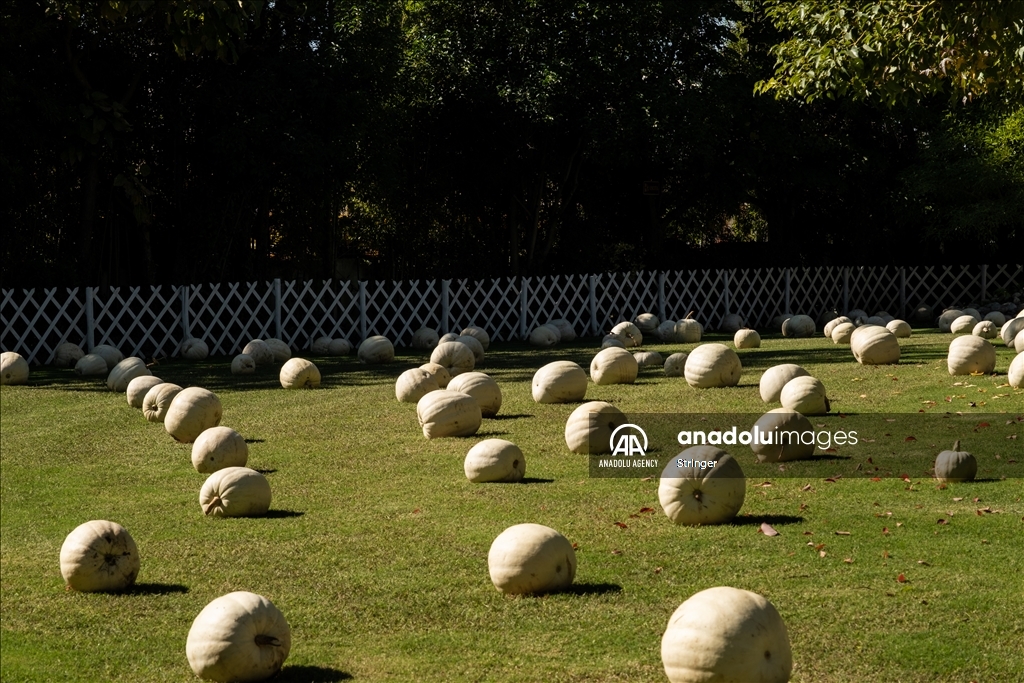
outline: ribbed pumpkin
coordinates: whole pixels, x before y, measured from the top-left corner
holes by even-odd
[[[792,651],[784,622],[775,607],[761,595],[741,589],[719,586],[696,593],[679,606],[671,616],[661,642],[662,661],[669,683],[787,683],[792,673]]]
[[[759,417],[750,431],[757,430],[759,443],[751,443],[751,448],[759,462],[783,462],[810,457],[813,453],[815,446],[813,426],[805,416],[789,408],[776,408]]]
[[[312,343],[310,348],[312,355],[327,355],[328,353],[329,346],[332,340],[329,336],[322,336],[315,339]]]
[[[279,672],[290,652],[291,642],[290,626],[281,611],[267,598],[250,592],[239,591],[224,595],[212,601],[197,615],[188,633],[186,644],[186,656],[193,671],[200,678],[222,683],[240,681],[256,681],[269,679]]]
[[[248,341],[241,353],[250,356],[258,367],[274,364],[274,356],[269,346],[261,339],[255,339]]]
[[[658,317],[651,313],[641,313],[635,318],[634,323],[643,335],[653,335],[659,326],[660,325],[660,321]]]
[[[993,323],[993,324],[997,330],[1007,321],[1006,316],[1000,311],[991,311],[985,315],[982,322],[987,321]]]
[[[489,336],[484,329],[474,325],[471,325],[461,331],[460,336],[468,336],[472,337],[478,341],[484,351],[488,350],[490,341]]]
[[[224,426],[217,426],[204,430],[194,442],[191,451],[191,462],[198,473],[212,473],[227,467],[243,467],[247,464],[248,456],[248,446],[244,438],[234,429]]]
[[[1015,338],[1020,331],[1024,329],[1024,317],[1019,317],[1007,321],[1000,329],[1000,336],[1006,346],[1013,346]]]
[[[125,358],[119,349],[110,345],[102,344],[94,347],[90,354],[100,356],[105,361],[107,373],[111,370],[120,362]]]
[[[482,415],[480,406],[474,396],[446,389],[427,393],[417,402],[417,417],[425,438],[429,439],[449,437],[469,436],[477,432],[482,422]]]
[[[461,342],[449,341],[441,341],[431,353],[430,362],[440,365],[447,369],[452,378],[462,373],[472,371],[475,366],[475,357],[471,349]]]
[[[279,373],[279,382],[284,389],[314,389],[319,387],[321,383],[321,373],[315,364],[308,360],[301,358],[290,358],[283,365]]]
[[[960,443],[958,439],[954,444],[952,450],[943,451],[938,454],[934,467],[935,478],[942,483],[954,483],[972,481],[976,478],[978,466],[975,456],[968,452],[960,450]]]
[[[348,339],[342,338],[330,339],[327,346],[327,354],[333,356],[346,356],[350,354],[352,349],[351,343]]]
[[[1010,385],[1015,388],[1024,388],[1024,353],[1018,353],[1011,362],[1007,374],[1007,380]]]
[[[360,344],[357,351],[357,356],[362,363],[369,364],[380,364],[392,362],[394,359],[394,348],[390,340],[381,335],[376,335],[364,339]]]
[[[898,363],[901,350],[896,336],[884,327],[875,325],[866,325],[857,328],[851,336],[851,350],[856,360],[863,365],[877,365]]]
[[[687,318],[677,321],[675,329],[675,336],[677,340],[683,343],[695,343],[700,342],[703,334],[703,326],[695,320]]]
[[[270,484],[261,472],[241,466],[234,466],[217,469],[205,481],[201,489],[199,497],[200,506],[205,516],[220,517],[252,517],[265,515],[269,510],[272,499]]]
[[[742,371],[742,365],[738,356],[734,351],[723,344],[715,343],[699,345],[688,354],[684,369],[684,376],[689,385],[696,388],[706,388],[736,386],[739,382]]]
[[[125,528],[114,522],[103,520],[92,520],[77,527],[67,536],[60,550],[60,570],[68,588],[85,592],[115,592],[131,587],[136,581],[140,568],[140,557],[136,543]]]
[[[822,382],[816,378],[809,376],[802,376],[794,378],[785,384],[780,394],[780,401],[783,407],[800,413],[804,415],[820,415],[830,412],[830,402],[827,397],[825,388]]]
[[[808,372],[800,366],[795,364],[782,364],[771,367],[765,371],[759,381],[759,392],[763,402],[770,403],[779,401],[783,387],[792,379],[802,376],[809,376]]]
[[[940,331],[946,333],[950,332],[952,323],[958,318],[964,315],[963,311],[956,309],[946,309],[939,317],[937,321],[937,325]]]
[[[663,367],[664,372],[667,377],[683,377],[686,362],[688,354],[684,352],[679,352],[670,355],[665,361]]]
[[[570,361],[555,361],[544,366],[535,373],[532,380],[532,396],[535,402],[545,404],[576,402],[584,399],[588,386],[588,379],[586,374],[578,364]]]
[[[483,345],[475,336],[469,335],[461,335],[454,341],[462,343],[470,349],[474,356],[474,362],[478,365],[484,360],[485,352]]]
[[[741,329],[736,332],[734,336],[734,344],[737,349],[759,348],[761,344],[761,339],[759,334],[756,330],[750,329]]]
[[[15,352],[3,352],[0,356],[0,385],[18,385],[27,383],[29,375],[29,366],[25,358]]]
[[[781,328],[783,335],[790,338],[805,338],[813,336],[816,328],[814,320],[810,316],[804,315],[795,315],[785,320]]]
[[[493,378],[482,372],[467,372],[452,378],[448,385],[447,390],[467,394],[475,398],[479,406],[482,418],[494,418],[499,411],[502,404],[502,395],[500,387]]]
[[[437,363],[429,362],[420,366],[421,369],[429,373],[434,379],[438,387],[442,389],[446,388],[451,378],[451,375],[447,368]]]
[[[995,324],[989,320],[980,320],[970,333],[974,336],[980,337],[984,339],[993,339],[997,337],[999,333]]]
[[[857,321],[867,319],[870,315],[862,309],[857,309],[855,308],[847,313],[847,317],[849,317],[853,322],[859,326],[859,322]]]
[[[116,392],[125,392],[129,383],[137,377],[148,375],[153,375],[142,358],[134,357],[129,357],[117,363],[107,376],[107,388]]]
[[[625,321],[619,323],[612,328],[611,333],[621,336],[624,340],[627,347],[637,347],[642,346],[643,336],[638,327],[631,322]]]
[[[532,330],[527,341],[532,345],[544,348],[553,346],[558,343],[560,335],[556,326],[546,324],[537,327]]]
[[[438,333],[435,329],[428,327],[420,327],[413,335],[411,344],[413,348],[424,350],[432,350],[439,342],[439,337]]]
[[[528,523],[509,527],[493,541],[488,554],[488,567],[491,581],[499,591],[508,595],[524,595],[548,593],[569,588],[574,580],[577,564],[575,552],[567,538],[552,528],[543,525]]]
[[[618,427],[629,422],[626,417],[616,406],[600,401],[592,401],[579,406],[572,412],[567,420],[565,430],[565,438],[568,449],[574,453],[595,455],[611,452],[610,441],[612,432]]]
[[[422,368],[412,368],[402,373],[396,381],[395,388],[396,399],[400,402],[411,403],[417,403],[421,397],[432,391],[436,391],[440,389],[434,375]],[[445,369],[438,366],[442,371]]]
[[[618,334],[607,334],[602,340],[601,349],[612,348],[621,348],[625,349],[627,346],[627,342],[626,338]]]
[[[996,354],[995,347],[985,339],[971,335],[954,338],[949,347],[947,361],[948,370],[950,375],[968,375],[974,373],[993,373],[996,363]]]
[[[146,394],[143,400],[142,411],[147,421],[162,423],[169,407],[174,398],[183,388],[173,383],[161,383],[151,388]]]
[[[56,347],[53,364],[58,367],[74,367],[78,360],[85,355],[84,351],[76,344],[69,342],[64,342]]]
[[[634,359],[637,361],[638,367],[660,367],[664,365],[664,360],[660,353],[653,351],[638,351],[633,353]]]
[[[456,341],[460,335],[454,332],[446,333],[439,338],[439,344],[447,342]]]
[[[191,360],[202,360],[207,358],[209,354],[209,350],[208,346],[203,340],[196,338],[188,338],[181,343],[181,356],[186,359]]]
[[[624,349],[611,347],[598,352],[592,360],[590,366],[590,378],[597,385],[624,384],[632,384],[636,379],[639,367],[634,356]]]
[[[243,375],[254,374],[256,369],[256,364],[254,359],[249,354],[237,354],[232,360],[231,365],[231,371],[233,375]]]
[[[912,328],[908,323],[902,320],[895,319],[886,323],[885,327],[898,338],[908,338],[912,336]]]
[[[507,483],[521,481],[525,474],[526,464],[525,457],[519,447],[510,441],[499,439],[486,439],[473,446],[468,452],[464,461],[464,472],[469,481],[475,483],[502,482]]]
[[[1024,352],[1024,329],[1018,332],[1014,340],[1014,349],[1018,354]]]
[[[784,324],[789,318],[793,317],[794,314],[786,312],[788,313],[783,313],[774,317],[772,321],[772,325],[775,330],[781,331]]]
[[[166,412],[164,419],[165,430],[178,442],[191,443],[205,430],[218,425],[222,417],[222,406],[220,400],[214,393],[200,387],[190,387],[176,394]]]
[[[858,328],[852,323],[841,323],[832,330],[831,338],[834,344],[850,345],[853,332]]]
[[[979,322],[975,316],[971,315],[962,315],[955,319],[950,326],[950,331],[954,334],[970,333]]]
[[[660,323],[660,324],[653,333],[656,338],[665,343],[682,343],[681,337],[677,336],[676,329],[676,321],[672,320],[667,320]]]
[[[742,506],[745,497],[746,481],[739,463],[728,453],[713,446],[693,446],[681,452],[667,464],[662,472],[658,491],[659,501],[667,517],[676,524],[692,526],[724,523],[734,518]],[[701,468],[701,463],[715,463]],[[681,459],[683,466],[678,466]]]
[[[126,400],[131,407],[141,410],[146,396],[153,387],[163,383],[161,379],[152,375],[141,375],[131,380],[126,387]]]
[[[560,334],[560,342],[570,342],[576,339],[577,336],[575,330],[570,322],[566,319],[556,319],[548,322],[547,324],[555,326],[558,330]]]
[[[843,323],[850,323],[854,322],[847,316],[839,316],[826,323],[823,329],[824,335],[827,338],[832,338],[832,332],[837,326]]]
[[[746,326],[744,319],[739,314],[731,313],[724,316],[721,322],[720,327],[721,331],[725,333],[734,334]]]
[[[270,338],[265,340],[266,344],[271,351],[273,355],[275,363],[283,363],[292,358],[292,352],[290,346],[282,340],[277,338]]]

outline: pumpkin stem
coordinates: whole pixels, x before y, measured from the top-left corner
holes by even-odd
[[[953,451],[955,452],[959,452],[960,450],[960,439],[956,440],[953,446]]]
[[[203,507],[204,513],[205,515],[209,515],[213,510],[216,506],[220,505],[221,501],[220,496],[215,496],[212,500]]]
[[[281,644],[279,640],[273,636],[265,635],[257,635],[255,638],[255,643],[260,646],[269,645],[277,647]]]

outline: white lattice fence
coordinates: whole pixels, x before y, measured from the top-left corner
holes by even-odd
[[[755,270],[731,270],[724,272],[728,279],[729,305],[729,313],[737,313],[743,317],[746,325],[753,327],[766,327],[774,317],[786,311],[786,268],[767,268]]]
[[[281,283],[281,338],[295,350],[309,348],[313,340],[320,337],[358,339],[360,316],[358,287],[349,283],[329,280]]]
[[[189,287],[190,334],[200,337],[208,344],[211,355],[226,355],[239,353],[250,339],[275,337],[278,331],[274,329],[275,315],[275,300],[273,282],[251,283],[209,284]]]
[[[470,325],[476,325],[484,328],[492,340],[499,341],[520,338],[520,325],[522,305],[520,283],[513,278],[498,278],[500,279],[475,281],[465,280],[451,280],[448,289],[448,319],[443,318],[441,331],[458,332]]]
[[[105,292],[97,291],[93,299],[94,312],[93,316],[96,333],[94,337],[95,344],[105,344],[120,349],[125,355],[147,357],[175,355],[182,340],[180,323],[181,315],[181,298],[177,287],[150,286],[146,287],[114,287]]]
[[[657,312],[661,320],[678,320],[683,319],[692,312],[693,318],[706,325],[717,326],[721,319],[726,314],[727,296],[725,285],[729,277],[724,271],[712,270],[673,271],[663,274],[662,292],[657,293],[659,300],[663,300],[664,304],[651,312]]]
[[[0,323],[2,330],[0,341],[3,350],[17,351],[30,362],[52,362],[55,348],[63,342],[72,342],[84,348],[88,345],[88,328],[85,311],[85,295],[77,288],[58,289],[3,290],[0,300]]]
[[[364,336],[379,334],[388,337],[395,345],[408,346],[416,330],[426,325],[438,329],[441,319],[441,305],[442,283],[437,280],[416,280],[412,281],[385,281],[365,283],[364,290],[366,308]]]
[[[596,289],[594,294],[596,301],[596,324],[599,332],[607,333],[618,321],[635,319],[638,314],[658,310],[658,291],[659,279],[657,273],[649,272],[631,272],[625,273],[603,274],[596,276]]]
[[[779,313],[798,312],[810,315],[815,318],[823,311],[843,308],[843,267],[803,267],[788,269],[790,282],[788,309]]]
[[[526,281],[526,313],[523,323],[527,334],[537,326],[554,319],[567,319],[578,335],[588,334],[591,326],[589,301],[590,297],[589,279],[584,274],[570,276],[555,276],[531,278]]]

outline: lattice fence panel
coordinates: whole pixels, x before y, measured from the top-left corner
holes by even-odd
[[[150,286],[146,287],[112,287],[107,292],[99,291],[95,293],[93,303],[96,344],[107,344],[119,349],[125,355],[146,358],[176,355],[182,340],[180,288],[171,286]]]
[[[1016,264],[1014,265],[991,265],[987,267],[987,282],[985,298],[989,301],[1009,302],[1014,299],[1019,303],[1024,303],[1024,266]]]
[[[314,340],[320,337],[343,338],[358,343],[359,335],[359,305],[356,286],[348,282],[337,282],[330,280],[281,282],[281,338],[292,347],[293,353],[310,348]]]
[[[710,328],[716,327],[725,313],[725,306],[722,270],[701,270],[665,272],[665,320],[683,320],[691,311],[693,319]]]
[[[834,309],[839,312],[844,306],[843,283],[843,267],[801,267],[790,269],[790,311],[779,311],[807,315],[816,320],[825,311]],[[889,311],[894,315],[900,315],[895,311]]]
[[[614,325],[622,321],[633,321],[640,313],[658,311],[658,274],[654,272],[602,273],[596,276],[596,303],[597,325],[600,335],[609,332]]]
[[[901,311],[901,277],[899,268],[890,266],[873,266],[869,267],[852,267],[848,268],[849,310],[860,309],[872,316],[881,311],[897,317],[904,315]]]
[[[567,319],[578,335],[588,335],[591,325],[589,303],[589,278],[584,275],[568,275],[529,278],[527,282],[528,303],[526,321],[526,330],[527,334],[537,326],[554,319]]]
[[[0,348],[5,351],[17,351],[31,364],[52,362],[55,348],[64,341],[74,343],[87,350],[87,337],[84,290],[78,288],[3,290],[0,300]]]
[[[234,283],[199,285],[190,287],[189,298],[191,335],[204,340],[209,345],[211,355],[231,355],[239,353],[250,340],[267,338],[275,336],[274,323],[275,298],[272,283],[268,282],[252,283]]]
[[[748,326],[761,328],[768,327],[775,316],[785,312],[785,268],[768,268],[755,270],[729,270],[730,312],[739,314]],[[713,322],[717,326],[721,318]]]
[[[442,322],[441,332],[449,331],[458,332],[472,324],[484,329],[492,341],[501,341],[519,338],[520,302],[520,288],[518,282],[510,277],[501,279],[475,281],[463,280],[452,280],[450,284],[449,305],[449,320]]]
[[[407,346],[411,344],[412,336],[419,327],[428,326],[438,330],[441,320],[441,283],[437,280],[416,280],[412,281],[390,281],[370,282],[366,283],[367,325],[367,336],[378,334],[386,336],[395,346]]]

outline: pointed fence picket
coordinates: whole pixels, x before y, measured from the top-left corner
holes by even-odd
[[[750,327],[764,327],[782,312],[817,314],[833,309],[843,312],[856,308],[907,318],[922,304],[932,307],[1024,299],[1024,266],[1020,264],[955,266],[836,266],[748,269],[700,269],[679,271],[612,273],[514,278],[348,282],[344,281],[273,281],[172,286],[101,288],[3,289],[0,298],[0,347],[19,352],[34,364],[51,362],[57,345],[68,340],[90,351],[97,344],[112,344],[128,354],[149,358],[175,355],[187,336],[203,337],[213,355],[235,355],[250,339],[280,337],[298,352],[320,337],[344,337],[355,343],[370,335],[385,335],[399,346],[408,345],[419,326],[457,332],[472,324],[483,327],[494,341],[525,339],[535,326],[556,318],[568,319],[579,335],[600,336],[621,320],[633,320],[641,312],[653,312],[663,319],[679,320],[689,314],[713,330],[728,313],[738,313]]]

